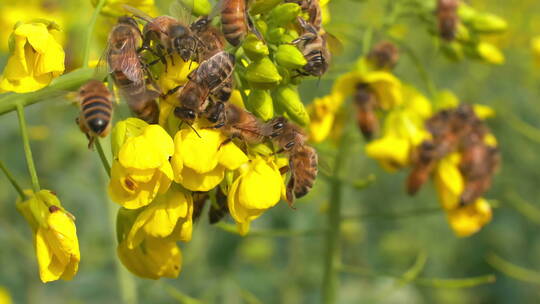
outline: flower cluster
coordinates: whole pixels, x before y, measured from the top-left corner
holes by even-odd
[[[319,76],[326,71],[329,57],[313,60],[301,51],[314,39],[320,39],[318,47],[326,48],[322,35],[322,23],[298,3],[283,3],[262,1],[254,4],[249,11],[255,25],[243,38],[224,36],[230,44],[239,46],[234,55],[223,50],[223,39],[204,40],[197,50],[179,47],[168,54],[159,54],[163,40],[145,40],[146,45],[140,45],[141,68],[148,68],[149,79],[145,78],[140,86],[135,81],[127,86],[117,75],[122,72],[129,80],[130,71],[116,66],[114,54],[107,55],[115,84],[136,116],[116,123],[111,134],[113,161],[109,186],[109,197],[121,206],[117,216],[118,254],[123,264],[137,276],[154,279],[178,276],[181,268],[181,251],[177,242],[190,242],[194,222],[200,215],[207,199],[211,201],[209,216],[212,224],[229,212],[242,236],[248,233],[251,222],[276,205],[282,198],[292,204],[293,200],[306,194],[312,186],[317,172],[317,156],[315,150],[305,144],[306,136],[300,126],[309,123],[309,117],[297,91],[297,86],[305,75]],[[203,15],[190,26],[201,37],[220,31],[212,25],[203,25],[207,21]],[[121,17],[116,28],[133,26],[129,18]],[[193,12],[199,14],[209,14],[202,0]],[[149,102],[138,97],[150,95],[146,92],[159,92]]]
[[[488,202],[481,197],[491,184],[491,179],[499,163],[499,157],[495,139],[480,119],[493,115],[493,111],[488,107],[477,105],[459,105],[458,99],[449,92],[441,92],[439,98],[433,103],[410,85],[403,83],[391,73],[391,69],[396,63],[399,55],[395,47],[390,46],[388,42],[382,42],[374,47],[373,51],[365,57],[360,58],[354,70],[341,76],[335,81],[331,94],[315,100],[308,108],[311,118],[310,131],[314,140],[323,141],[335,127],[340,108],[348,96],[352,97],[358,125],[360,130],[368,142],[365,147],[366,154],[379,162],[382,167],[390,172],[410,167],[412,169],[407,182],[407,188],[410,194],[414,194],[431,176],[434,180],[442,207],[447,213],[451,227],[458,236],[467,236],[479,231],[491,218],[491,208]]]

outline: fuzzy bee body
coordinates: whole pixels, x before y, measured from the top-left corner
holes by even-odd
[[[95,137],[106,137],[110,131],[113,111],[112,100],[111,101],[112,95],[105,85],[101,82],[96,80],[91,80],[79,89],[78,97],[81,109],[79,116],[76,120],[81,130],[86,134],[89,139],[89,147],[91,147]]]
[[[359,84],[356,89],[354,100],[356,107],[357,114],[356,112],[357,123],[363,135],[366,140],[371,140],[374,134],[378,133],[379,127],[379,122],[375,111],[377,107],[377,102],[375,94],[371,90],[368,85],[364,84]]]
[[[303,34],[292,42],[294,44],[299,48],[307,62],[303,69],[303,73],[319,77],[323,75],[328,69],[331,56],[327,46],[325,34],[320,34],[318,30],[313,26],[300,17],[297,18],[300,25],[303,30]]]
[[[457,28],[459,22],[459,18],[457,13],[458,5],[459,5],[458,0],[438,0],[437,5],[437,18],[440,37],[444,39],[444,40],[451,41],[455,39]]]

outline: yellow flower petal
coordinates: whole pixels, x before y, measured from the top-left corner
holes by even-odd
[[[126,168],[134,168],[143,170],[148,169],[154,169],[160,167],[164,162],[168,161],[168,158],[174,154],[174,145],[172,139],[164,129],[158,125],[150,125],[146,127],[141,135],[129,138],[125,142],[120,149],[118,156],[120,164]]]
[[[230,142],[220,148],[218,153],[219,163],[229,170],[235,170],[243,164],[247,162],[248,158],[243,151],[239,148],[232,142]]]
[[[490,205],[485,199],[480,198],[474,203],[470,205],[452,210],[448,212],[448,217],[451,227],[457,236],[464,237],[469,236],[477,232],[492,219],[492,213]]]

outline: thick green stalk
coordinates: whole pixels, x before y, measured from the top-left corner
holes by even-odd
[[[88,29],[87,29],[85,46],[83,55],[83,59],[82,66],[84,67],[88,67],[90,52],[90,47],[92,38],[92,34],[94,30],[95,24],[97,20],[97,18],[103,7],[106,2],[106,0],[99,0],[99,1],[93,13]]]
[[[339,280],[338,266],[340,263],[340,239],[341,217],[342,189],[342,184],[340,178],[341,171],[344,167],[348,151],[351,145],[347,138],[346,129],[341,137],[338,152],[336,156],[333,176],[335,177],[331,182],[331,186],[329,202],[329,209],[327,215],[327,225],[325,237],[324,275],[322,285],[322,303],[329,304],[336,303]]]
[[[3,161],[0,160],[0,168],[4,173],[6,177],[7,178],[18,193],[22,201],[23,199],[24,201],[25,197],[26,197],[22,188],[16,181],[13,175],[7,168],[3,162]]]
[[[104,169],[106,172],[109,178],[110,178],[111,174],[111,168],[109,163],[107,159],[101,144],[100,140],[97,138],[95,138],[95,142],[96,148],[98,153]]]
[[[24,107],[20,104],[17,104],[17,112],[19,121],[19,125],[23,142],[24,149],[28,170],[31,178],[33,191],[36,193],[40,191],[40,187],[38,178],[34,163],[31,149],[28,135],[27,128],[24,111]]]
[[[60,96],[68,91],[76,89],[89,80],[95,77],[101,77],[97,75],[94,69],[90,68],[81,68],[56,78],[50,85],[40,90],[33,92],[20,94],[14,93],[9,93],[0,95],[0,115],[16,110],[18,104],[24,107],[40,102],[55,99],[51,97],[56,97]]]

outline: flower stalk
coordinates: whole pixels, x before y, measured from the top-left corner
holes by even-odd
[[[96,149],[99,155],[102,165],[108,176],[110,179],[111,173],[111,168],[103,149],[103,148],[99,139],[97,138],[96,137],[95,142]]]
[[[28,169],[31,179],[33,191],[36,193],[39,192],[40,188],[39,182],[33,159],[32,153],[29,140],[27,128],[24,111],[24,107],[20,104],[17,104],[17,111],[22,139],[23,139],[23,143],[27,165]]]
[[[18,193],[19,195],[21,200],[25,200],[27,198],[26,197],[21,186],[18,184],[14,177],[12,173],[8,170],[3,161],[0,160],[0,170],[2,170],[7,178]]]
[[[88,67],[90,52],[90,48],[92,36],[97,18],[102,9],[106,2],[106,0],[99,0],[98,4],[97,4],[92,16],[86,35],[86,39],[83,57],[82,67],[84,68]]]

